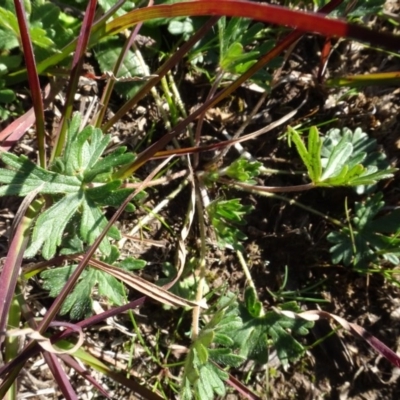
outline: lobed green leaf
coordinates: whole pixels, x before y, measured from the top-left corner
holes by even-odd
[[[358,267],[366,267],[369,262],[373,262],[383,258],[396,264],[398,259],[396,254],[400,245],[400,241],[397,237],[399,231],[400,221],[400,210],[395,210],[383,216],[376,218],[377,214],[383,209],[384,203],[382,193],[378,193],[368,198],[364,203],[355,202],[355,216],[351,219],[352,227],[352,233],[348,228],[344,228],[339,232],[332,232],[327,236],[327,240],[332,244],[330,251],[333,263],[337,264],[341,263],[347,266],[352,263]]]
[[[122,181],[118,180],[115,180],[104,184],[100,184],[99,186],[89,188],[85,190],[85,194],[88,200],[104,202],[105,197],[106,198],[121,186]]]
[[[308,156],[310,160],[310,165],[309,176],[313,183],[321,181],[322,168],[321,159],[321,155],[322,141],[319,135],[318,131],[316,127],[311,127],[309,132],[308,141]]]
[[[114,277],[106,273],[97,270],[95,280],[97,280],[98,286],[98,290],[100,295],[104,296],[115,305],[120,305],[124,304],[125,294],[125,290],[123,284]]]
[[[225,348],[217,348],[215,349],[209,349],[209,351],[208,351],[210,359],[219,364],[234,367],[238,367],[243,364],[246,360],[246,358],[240,355],[232,353],[231,349]]]
[[[0,182],[5,185],[0,187],[0,196],[11,195],[25,196],[36,189],[40,188],[39,193],[53,194],[66,193],[75,193],[79,191],[81,184],[80,180],[76,177],[63,175],[48,171],[40,167],[33,163],[24,156],[17,156],[13,154],[4,152],[1,156],[2,161],[13,169],[0,169]]]
[[[29,246],[25,252],[25,257],[32,257],[36,255],[38,251],[42,248],[42,256],[47,260],[51,258],[55,255],[57,248],[61,243],[64,230],[69,221],[84,201],[83,191],[79,191],[79,192],[67,195],[41,214],[36,220]]]
[[[90,245],[94,243],[94,242],[104,229],[108,222],[101,210],[90,201],[84,201],[82,204],[83,211],[80,226],[80,235],[84,241]],[[99,246],[99,250],[106,256],[110,254],[111,250],[111,244],[106,236],[101,242]],[[114,226],[113,230],[112,228],[108,231],[108,235],[119,241],[121,237],[119,231]]]
[[[93,278],[96,271],[90,269],[85,277],[85,279],[81,279],[75,286],[73,291],[68,295],[63,304],[60,311],[61,316],[69,313],[72,320],[81,320],[90,317],[92,314],[92,296]]]
[[[243,158],[239,158],[232,163],[226,170],[226,175],[233,179],[243,182],[254,183],[253,178],[259,175],[262,164],[259,162],[251,162]]]
[[[126,147],[122,146],[107,156],[101,159],[97,159],[93,166],[84,173],[84,182],[91,182],[96,181],[96,177],[101,174],[113,171],[113,168],[125,165],[130,163],[135,160],[135,156],[131,153],[125,153]]]
[[[279,357],[284,366],[300,357],[306,349],[292,336],[308,334],[308,329],[313,325],[310,322],[298,319],[292,319],[274,312],[259,313],[260,316],[255,316],[253,308],[255,303],[254,299],[255,293],[253,288],[247,287],[245,295],[246,303],[240,307],[240,313],[243,323],[242,327],[238,330],[235,336],[235,340],[240,349],[239,355],[248,358],[253,359],[262,364],[268,363],[269,346],[269,340],[273,340],[272,341]],[[295,302],[282,305],[282,308],[296,312],[300,311]]]
[[[330,155],[328,162],[322,173],[321,180],[323,181],[328,178],[332,177],[340,173],[345,166],[346,163],[349,159],[353,151],[353,147],[351,143],[347,142],[346,138],[344,136],[342,139],[334,149]]]
[[[297,151],[304,164],[307,169],[308,173],[310,177],[314,175],[314,171],[313,160],[310,155],[298,132],[291,127],[289,125],[288,130],[288,132],[290,140],[295,144]]]

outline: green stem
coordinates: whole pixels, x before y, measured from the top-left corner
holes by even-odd
[[[17,290],[9,309],[8,318],[8,324],[7,329],[18,329],[21,317],[21,313],[17,297],[23,295]],[[6,363],[14,359],[18,355],[20,336],[7,336],[5,340],[4,361]],[[14,380],[6,395],[5,400],[17,399],[17,382]]]
[[[239,261],[247,280],[249,286],[253,288],[254,292],[257,297],[257,301],[258,300],[257,291],[257,289],[251,276],[250,271],[244,258],[243,253],[238,250],[236,253],[238,257]],[[261,316],[265,315],[265,313],[263,309],[261,311],[260,317]]]

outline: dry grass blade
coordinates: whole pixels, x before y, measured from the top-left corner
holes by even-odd
[[[70,349],[59,349],[53,346],[50,338],[44,336],[39,332],[31,328],[21,329],[14,329],[7,331],[7,336],[11,337],[18,336],[27,335],[30,339],[34,340],[47,352],[60,355],[61,354],[72,354],[78,350],[82,345],[84,341],[84,337],[83,333],[82,328],[76,325],[70,323],[64,322],[58,322],[54,321],[50,326],[64,326],[69,328],[78,333],[79,335],[77,343]]]
[[[192,169],[190,167],[190,175],[189,177],[191,185],[191,193],[185,220],[181,232],[179,240],[177,244],[177,251],[175,265],[177,273],[174,279],[163,287],[166,289],[171,288],[179,279],[182,274],[185,265],[187,253],[186,248],[185,242],[189,234],[193,221],[195,213],[195,189]],[[188,160],[189,168],[190,166],[190,160]]]
[[[159,286],[147,281],[142,278],[120,268],[109,265],[98,260],[91,259],[89,262],[90,265],[121,280],[129,286],[143,294],[164,304],[177,307],[200,307],[204,309],[208,308],[205,300],[200,302],[195,302],[184,299],[169,292]],[[82,259],[81,255],[78,259]]]
[[[345,330],[350,332],[355,335],[357,335],[366,340],[368,344],[383,356],[394,365],[399,368],[400,366],[400,357],[386,345],[359,325],[351,323],[336,315],[322,310],[310,310],[297,314],[293,312],[274,309],[275,311],[290,318],[301,318],[310,321],[316,321],[320,319],[332,319],[341,325]]]

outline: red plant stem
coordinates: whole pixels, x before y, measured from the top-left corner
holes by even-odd
[[[126,58],[129,53],[129,50],[132,46],[143,24],[142,22],[137,24],[127,40],[126,40],[123,48],[114,66],[113,71],[114,76],[118,76],[121,67],[123,62]],[[100,127],[104,119],[113,90],[116,80],[110,79],[107,83],[102,96],[100,104],[103,104],[96,118],[95,125],[96,127]],[[153,6],[154,1],[150,0],[147,7]]]
[[[78,86],[81,68],[82,68],[84,57],[88,44],[93,23],[97,4],[97,0],[90,0],[90,1],[86,10],[79,37],[76,50],[73,58],[70,78],[66,93],[66,101],[62,115],[62,119],[56,139],[56,144],[53,149],[51,160],[54,160],[55,157],[60,156],[64,147],[69,119],[71,118],[73,107],[73,100]]]
[[[323,14],[328,7],[332,10],[331,3],[321,9],[320,13],[313,13],[288,9],[287,7],[267,4],[258,4],[250,1],[236,0],[200,0],[196,1],[182,2],[165,5],[159,5],[149,8],[137,9],[115,19],[106,25],[104,35],[117,34],[130,26],[139,22],[161,17],[168,18],[187,16],[223,16],[249,18],[267,23],[292,27],[303,32],[315,33],[327,36],[345,37],[362,41],[391,50],[398,51],[400,47],[400,37],[384,32],[375,31],[359,25],[336,19],[327,19]]]
[[[26,18],[26,14],[22,0],[14,0],[15,9],[18,21],[22,45],[28,76],[28,80],[30,88],[33,106],[36,119],[36,132],[39,154],[39,160],[41,168],[46,168],[45,145],[45,134],[44,113],[43,98],[41,92],[40,86],[32,44],[30,37],[28,25]]]
[[[2,343],[7,323],[8,315],[15,288],[19,274],[24,252],[29,238],[23,234],[29,228],[29,224],[24,220],[20,222],[14,235],[9,249],[5,263],[0,275],[0,344]]]

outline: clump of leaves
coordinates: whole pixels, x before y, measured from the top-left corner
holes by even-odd
[[[307,147],[303,142],[298,132],[289,126],[289,136],[295,145],[298,152],[307,170],[309,177],[315,186],[323,187],[338,186],[349,186],[372,185],[382,179],[392,177],[396,169],[392,168],[387,168],[379,170],[377,166],[372,163],[373,160],[367,158],[367,151],[371,143],[361,131],[352,132],[346,128],[340,135],[337,131],[331,132],[331,136],[327,138],[325,147],[323,149],[324,139],[320,137],[316,127],[311,127],[309,133]]]
[[[275,31],[266,29],[262,24],[253,22],[248,19],[242,18],[222,18],[218,21],[219,35],[219,52],[220,56],[219,65],[222,71],[228,75],[236,75],[243,74],[256,63],[261,55],[266,53],[272,49],[275,44]],[[256,73],[250,80],[266,90],[270,90],[270,82],[272,78],[268,71],[268,67],[274,68],[281,64],[281,59],[277,56],[269,65]]]
[[[117,62],[119,56],[123,49],[123,43],[117,38],[109,38],[109,39],[100,43],[95,49],[95,55],[102,71],[112,71],[114,66]],[[117,79],[122,78],[127,79],[137,77],[135,78],[143,77],[146,73],[137,55],[133,51],[128,50],[118,72]],[[143,84],[143,82],[117,82],[115,85],[116,92],[127,98],[133,97]]]
[[[204,65],[213,64],[218,64],[219,67],[225,78],[231,79],[232,75],[236,76],[244,73],[253,65],[257,62],[261,54],[267,53],[275,44],[275,37],[272,30],[265,29],[263,24],[243,18],[231,18],[221,17],[218,22],[218,36],[213,32],[208,35],[196,45],[189,54],[189,57],[192,65],[199,69],[204,73],[208,74],[209,68],[199,67],[200,62]],[[255,82],[265,90],[269,90],[272,77],[269,73],[267,68],[263,68],[250,78],[252,82]],[[267,66],[273,68],[281,63],[280,58],[276,58]],[[190,29],[186,22],[186,25],[176,25],[182,29],[176,29],[173,33],[183,33],[182,28]]]
[[[34,2],[33,4],[28,0],[24,1],[28,21],[30,38],[34,47],[36,60],[40,61],[55,53],[73,39],[74,31],[69,27],[67,21],[72,17],[67,17],[57,6],[49,2]],[[17,18],[12,0],[5,0],[0,8],[0,49],[6,52],[20,48],[20,36]],[[19,61],[22,65],[22,57],[19,57]],[[13,64],[13,69],[20,65]]]
[[[243,324],[237,331],[235,337],[235,342],[240,348],[239,354],[247,359],[252,359],[262,364],[268,363],[269,350],[273,345],[284,368],[304,354],[305,350],[303,346],[292,336],[297,335],[306,335],[313,325],[310,321],[292,319],[284,316],[273,311],[264,311],[262,304],[257,298],[254,288],[248,287],[245,293],[245,301],[240,307],[240,314]],[[297,313],[301,311],[296,302],[288,302],[280,306],[281,309],[291,311]]]
[[[308,321],[289,318],[273,311],[265,312],[252,287],[246,289],[244,303],[239,303],[235,294],[231,293],[221,297],[216,306],[216,310],[210,310],[212,318],[203,328],[190,347],[185,363],[181,394],[183,399],[192,399],[194,394],[195,399],[213,399],[215,394],[225,397],[225,388],[224,381],[228,379],[228,373],[220,369],[217,365],[232,367],[238,367],[247,359],[252,359],[262,364],[268,363],[269,348],[274,347],[284,367],[301,356],[305,349],[292,335],[306,335],[313,323]],[[283,304],[282,309],[297,312],[301,311],[295,302]]]
[[[238,181],[243,182],[250,184],[254,184],[255,182],[254,178],[260,174],[260,170],[262,166],[262,163],[255,161],[252,162],[244,158],[239,158],[233,162],[230,166],[226,168],[225,173],[229,177]]]
[[[61,316],[69,313],[72,320],[79,320],[89,317],[92,313],[93,290],[96,285],[98,294],[107,298],[110,303],[114,305],[122,305],[126,296],[125,289],[122,283],[109,274],[94,268],[90,267],[85,269],[81,275],[79,280],[74,289],[67,297],[60,311]],[[76,264],[47,270],[42,272],[40,276],[43,280],[43,288],[49,291],[50,297],[57,297],[78,265],[74,265]],[[134,259],[130,257],[125,258],[123,262],[116,262],[119,256],[119,252],[115,246],[113,246],[110,255],[102,260],[103,261],[117,266],[128,271],[136,270],[144,268],[146,262],[142,260]]]
[[[239,199],[232,199],[230,200],[217,200],[211,203],[207,208],[208,213],[213,227],[217,236],[218,245],[222,248],[227,248],[243,251],[245,250],[241,242],[248,237],[236,226],[245,225],[245,215],[252,210],[252,206],[246,206],[241,204]]]
[[[332,262],[336,264],[342,263],[347,266],[352,263],[358,267],[365,267],[371,262],[375,262],[382,258],[390,262],[395,265],[399,264],[399,253],[400,239],[398,239],[400,220],[400,210],[394,210],[382,216],[376,217],[382,211],[384,206],[383,196],[380,192],[368,198],[365,202],[355,202],[355,215],[349,222],[350,226],[342,229],[338,232],[331,232],[327,237],[328,241],[334,244],[330,250],[332,257]]]
[[[214,363],[230,366],[238,366],[244,362],[245,358],[232,352],[235,332],[241,327],[242,323],[239,313],[238,305],[236,297],[232,292],[226,296],[222,296],[219,300],[216,306],[216,310],[211,319],[203,328],[200,332],[198,336],[193,342],[185,361],[181,395],[182,399],[189,400],[193,398],[193,394],[196,399],[209,400],[214,399],[214,393],[221,396],[225,396],[226,391],[224,381],[228,379],[228,373],[218,368]]]
[[[133,161],[134,155],[126,152],[126,147],[120,147],[109,155],[102,157],[111,139],[110,135],[104,135],[100,129],[89,126],[80,131],[80,118],[77,112],[71,121],[64,153],[60,158],[56,159],[50,170],[46,170],[33,163],[25,156],[19,156],[9,153],[3,153],[0,158],[10,169],[0,169],[0,183],[4,184],[0,189],[0,196],[9,195],[25,196],[30,193],[35,191],[46,196],[46,205],[50,205],[35,221],[30,243],[25,253],[25,257],[34,257],[41,248],[44,259],[51,259],[55,254],[59,245],[64,244],[63,254],[82,251],[84,244],[89,245],[95,241],[107,224],[107,220],[102,211],[104,206],[111,206],[118,207],[127,196],[131,193],[131,189],[120,188],[121,181],[113,178],[112,174],[115,169]],[[115,226],[108,231],[107,236],[99,246],[100,251],[107,256],[111,254],[111,246],[110,239],[120,240],[120,232]]]
[[[344,128],[341,130],[336,128],[328,131],[323,139],[323,143],[321,151],[321,161],[323,168],[327,166],[329,160],[334,150],[341,142],[350,143],[352,146],[352,152],[347,162],[349,165],[360,163],[372,173],[379,171],[383,171],[388,170],[390,166],[384,153],[378,151],[377,147],[377,143],[375,139],[371,138],[360,128],[356,128],[353,133],[349,128]],[[357,185],[356,188],[357,193],[361,194],[366,191],[370,191],[374,186]]]
[[[194,270],[198,263],[198,259],[193,257],[187,261],[182,274],[180,278],[173,286],[169,288],[169,291],[174,294],[185,299],[191,300],[195,300],[197,291],[198,281],[197,277],[194,274]],[[166,277],[157,280],[157,285],[163,286],[171,282],[176,276],[177,272],[176,268],[172,263],[166,262],[162,267],[162,272]],[[203,293],[208,293],[209,289],[208,285],[204,282]],[[163,307],[165,309],[169,309],[172,307],[164,304]]]

